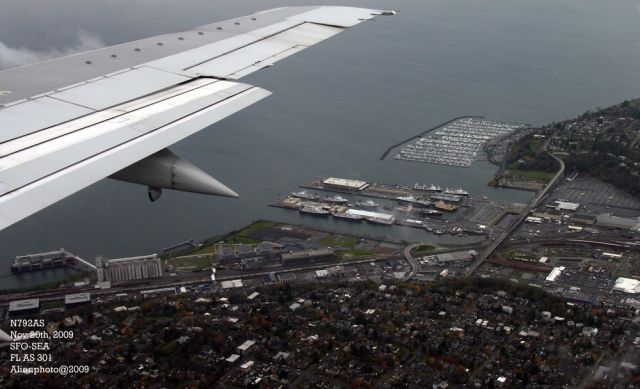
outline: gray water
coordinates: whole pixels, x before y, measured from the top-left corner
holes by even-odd
[[[637,0],[608,2],[585,0],[545,1],[511,0],[341,1],[347,5],[400,9],[398,17],[382,17],[357,27],[242,80],[274,92],[271,97],[173,146],[172,150],[195,163],[242,195],[238,200],[166,191],[158,202],[150,203],[142,186],[104,180],[0,232],[0,283],[3,288],[27,285],[56,277],[61,273],[34,273],[17,277],[9,275],[9,262],[17,255],[63,247],[91,261],[97,254],[113,257],[159,252],[163,247],[192,238],[200,239],[240,227],[256,219],[269,219],[400,239],[437,240],[433,235],[413,228],[376,226],[300,216],[295,212],[266,206],[316,176],[334,176],[409,185],[416,182],[468,189],[472,195],[525,203],[532,193],[486,186],[497,167],[480,159],[470,169],[378,159],[386,147],[459,115],[481,115],[491,119],[540,125],[573,117],[585,111],[640,96],[640,4]],[[97,40],[107,45],[204,24],[282,5],[336,3],[332,1],[191,1],[127,1],[87,2],[83,0],[39,1],[4,1],[0,8],[0,48],[10,55],[26,58],[70,52],[75,47],[91,47]]]

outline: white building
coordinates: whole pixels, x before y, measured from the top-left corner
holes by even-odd
[[[357,180],[344,179],[340,178],[330,177],[323,180],[322,183],[328,187],[332,187],[343,190],[358,191],[363,190],[369,186],[368,182]]]
[[[614,291],[618,291],[628,293],[640,293],[640,280],[630,278],[620,277],[616,279],[615,284],[613,288]]]
[[[546,278],[547,283],[548,282],[552,282],[556,281],[556,280],[565,269],[565,267],[561,266],[559,267],[554,267],[551,271]]]
[[[565,211],[575,211],[579,208],[580,204],[578,203],[569,202],[565,201],[564,201],[559,200],[555,201],[552,207],[556,209],[556,210]]]

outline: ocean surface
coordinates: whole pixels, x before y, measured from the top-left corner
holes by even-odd
[[[306,224],[318,227],[402,239],[439,241],[434,235],[413,228],[376,226],[310,217],[266,206],[316,176],[333,176],[407,185],[421,183],[464,188],[472,194],[507,201],[526,202],[532,193],[486,186],[497,168],[482,157],[469,168],[422,164],[378,158],[388,146],[447,120],[462,115],[481,115],[490,119],[542,125],[640,96],[640,2],[627,0],[608,2],[590,0],[540,1],[517,0],[341,1],[345,5],[399,9],[399,15],[370,21],[241,80],[272,91],[274,95],[170,148],[241,194],[238,200],[167,191],[154,204],[148,201],[145,187],[109,180],[102,181],[0,232],[0,289],[30,285],[64,276],[66,271],[10,275],[9,264],[16,255],[53,250],[62,247],[92,262],[96,255],[112,258],[160,252],[164,247],[192,238],[199,240],[262,219]],[[0,64],[18,64],[102,45],[109,45],[222,20],[277,6],[334,3],[325,1],[208,1],[146,0],[89,2],[82,0],[11,0],[3,2],[0,14]]]

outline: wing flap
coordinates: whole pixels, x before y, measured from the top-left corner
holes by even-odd
[[[61,123],[94,112],[90,109],[44,96],[36,99],[24,101],[0,110],[0,143]]]
[[[148,67],[138,67],[111,76],[107,76],[51,95],[51,97],[74,104],[84,106],[94,110],[101,110],[172,86],[189,80],[191,78]]]
[[[83,120],[84,127],[0,158],[0,177],[5,187],[0,191],[1,195],[29,184],[75,163],[131,141],[199,111],[215,105],[252,88],[252,86],[225,81],[217,81],[166,99],[157,101],[152,96],[148,105],[128,110],[124,107],[115,107],[114,111],[122,111],[120,115],[105,120],[101,115],[97,115],[97,121]],[[72,121],[64,126],[76,126]],[[21,143],[19,139],[12,143]],[[146,156],[139,156],[140,160]]]
[[[296,20],[345,28],[353,27],[361,22],[372,18],[383,13],[383,11],[371,9],[337,6],[327,6],[316,8],[290,17],[289,20]]]
[[[0,202],[0,230],[97,181],[125,168],[218,121],[266,97],[270,93],[262,89],[225,80],[235,80],[302,50],[382,12],[374,10],[345,7],[284,7],[176,33],[162,35],[0,72]]]
[[[281,59],[293,54],[343,31],[343,28],[307,23],[302,23],[279,33],[200,64],[187,69],[197,74],[230,79],[237,79],[272,64]]]
[[[199,109],[179,103],[185,115],[163,125],[157,121],[152,125],[145,123],[147,131],[120,144],[106,146],[99,152],[94,152],[92,156],[82,159],[76,158],[72,163],[61,169],[43,176],[32,177],[33,181],[18,188],[14,188],[15,183],[5,181],[18,179],[18,174],[5,175],[6,171],[0,172],[0,189],[6,192],[0,198],[0,229],[4,228],[98,181],[198,131],[268,96],[270,92],[257,87],[245,86],[249,88]],[[38,164],[55,163],[66,154],[47,153],[38,159]],[[231,89],[243,84],[220,81]],[[177,107],[171,104],[155,103],[167,107]],[[87,142],[81,142],[77,144],[87,148]],[[22,164],[14,165],[14,168],[21,168]],[[7,162],[9,156],[1,160]],[[154,115],[154,121],[159,119]],[[27,173],[22,168],[21,173]],[[134,132],[140,129],[133,128]]]

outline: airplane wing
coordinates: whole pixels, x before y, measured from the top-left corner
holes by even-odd
[[[106,177],[147,185],[152,201],[159,197],[162,188],[233,197],[237,194],[192,164],[168,150],[168,146],[268,96],[270,91],[234,81],[373,17],[394,12],[348,7],[284,7],[176,33],[162,35],[11,69],[0,71],[0,230]]]

